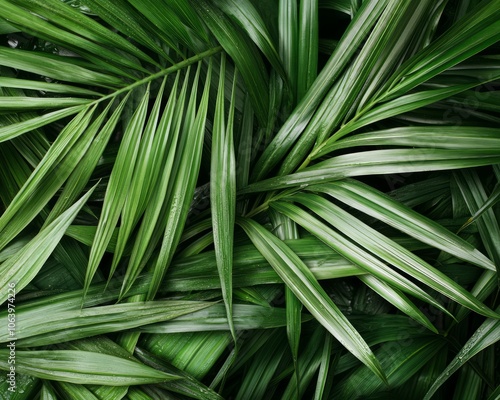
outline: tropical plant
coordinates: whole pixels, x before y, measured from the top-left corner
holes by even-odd
[[[498,399],[500,366],[494,345],[500,337],[498,290],[500,257],[500,93],[500,0],[274,0],[0,0],[0,214],[0,370],[0,397],[16,399],[357,399]]]

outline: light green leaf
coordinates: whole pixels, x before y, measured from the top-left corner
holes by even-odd
[[[79,95],[94,96],[101,96],[103,95],[95,91],[75,86],[55,83],[42,82],[38,81],[22,79],[18,79],[6,77],[0,77],[0,87],[6,87],[26,89],[35,90],[45,92],[63,93]]]
[[[255,165],[252,180],[255,181],[263,178],[282,158],[300,135],[333,83],[348,63],[358,47],[366,37],[382,12],[387,5],[387,1],[372,0],[364,2],[361,10],[357,13],[331,56],[306,95],[280,129]]]
[[[18,192],[7,209],[0,218],[0,249],[10,242],[15,236],[31,222],[53,196],[65,181],[83,154],[86,146],[90,143],[99,125],[94,124],[89,127],[93,110],[84,110],[69,122],[63,130]]]
[[[151,173],[155,167],[151,164],[159,161],[151,155],[158,150],[154,149],[155,139],[165,83],[164,79],[156,96],[156,100],[151,110],[145,127],[142,134],[137,155],[137,159],[131,179],[129,190],[125,200],[121,214],[119,233],[110,272],[110,277],[113,275],[122,256],[131,234],[146,206],[147,195],[151,193],[151,187],[154,187],[156,182],[155,175]]]
[[[417,147],[428,147],[430,143],[434,148],[463,150],[467,150],[472,147],[485,150],[492,149],[500,149],[500,130],[496,128],[475,127],[461,126],[426,126],[424,127],[412,126],[410,127],[401,127],[358,134],[344,138],[335,142],[329,147],[329,151],[333,151],[347,148],[367,146],[394,146]]]
[[[394,66],[400,63],[402,58],[409,50],[408,42],[412,39],[414,32],[425,13],[430,1],[426,0],[417,3],[408,1],[404,2],[389,2],[370,35],[367,39],[359,53],[349,67],[332,88],[318,109],[308,128],[308,135],[317,134],[316,144],[322,144],[341,122],[349,119],[366,96],[370,96],[371,92],[391,73]],[[358,118],[360,114],[356,113],[354,119]],[[336,132],[335,137],[341,134]]]
[[[363,339],[328,296],[309,270],[292,250],[284,243],[254,221],[246,219],[238,219],[237,223],[243,228],[255,245],[264,256],[287,285],[320,323],[345,347],[381,379],[385,381],[385,376],[377,360]]]
[[[225,56],[223,55],[221,61],[219,84],[212,138],[210,193],[214,245],[218,271],[221,282],[221,288],[231,332],[236,342],[236,337],[232,319],[232,273],[236,193],[236,171],[233,136],[234,101],[236,78],[236,73],[233,79],[233,90],[227,125],[225,121],[224,93],[225,75]]]
[[[392,199],[388,196],[360,182],[352,180],[344,180],[324,186],[318,186],[314,189],[325,193],[365,213],[374,217],[414,238],[480,267],[494,271],[495,267],[491,261],[472,245],[446,229],[441,225],[406,206]]]
[[[187,332],[189,333],[169,334],[158,334],[146,335],[142,344],[141,349],[145,349],[161,359],[191,375],[193,377],[200,380],[206,375],[217,361],[227,347],[232,341],[231,336],[229,332]]]
[[[27,110],[40,109],[63,108],[69,107],[71,106],[88,104],[91,100],[76,98],[39,98],[20,96],[19,97],[13,96],[7,97],[0,97],[0,111],[15,111],[19,109]]]
[[[194,332],[203,331],[230,331],[225,306],[221,304],[217,304],[203,310],[193,312],[187,315],[181,316],[171,321],[163,323],[157,323],[146,326],[140,328],[141,332],[160,333]],[[237,330],[268,329],[278,327],[286,326],[286,313],[284,309],[275,307],[266,307],[254,305],[240,304],[233,304],[233,314],[234,328]]]
[[[305,212],[296,206],[287,203],[275,202],[272,207],[291,218],[300,225],[305,228],[327,244],[344,257],[354,263],[367,272],[375,276],[381,280],[434,306],[442,311],[448,313],[442,305],[407,278],[391,268],[368,252],[349,240],[318,220],[313,216]],[[413,315],[417,320],[421,319],[419,315]]]
[[[187,397],[190,398],[202,400],[222,400],[221,396],[213,390],[206,386],[192,375],[181,369],[177,368],[154,355],[140,348],[136,348],[136,356],[145,364],[151,367],[164,372],[179,376],[181,379],[169,381],[161,384],[161,388],[166,388],[170,392],[178,393]],[[150,396],[145,399],[150,400]],[[128,394],[130,398],[130,389]]]
[[[177,376],[161,372],[137,362],[114,356],[86,351],[66,350],[43,350],[39,351],[20,350],[16,352],[16,371],[22,374],[26,374],[44,379],[81,384],[89,384],[123,386],[155,383],[178,379]],[[7,362],[9,350],[1,349],[0,368],[9,369]]]
[[[193,82],[193,89],[186,113],[178,150],[179,157],[176,161],[175,180],[169,183],[169,196],[167,203],[168,217],[159,254],[153,268],[153,278],[148,293],[148,299],[152,299],[155,295],[170,263],[174,252],[179,242],[191,201],[199,172],[209,97],[209,89],[211,81],[211,63],[209,67],[202,97],[195,116],[195,107],[201,62]]]
[[[386,86],[387,90],[383,92],[381,99],[391,98],[407,92],[418,85],[486,48],[500,39],[500,12],[498,0],[484,2],[470,13],[455,24],[438,39],[407,61],[392,78]]]
[[[398,97],[398,98],[383,104],[365,113],[361,113],[359,118],[355,118],[346,124],[329,139],[311,153],[312,160],[330,152],[335,145],[336,141],[347,134],[369,124],[401,114],[406,112],[411,111],[450,97],[455,94],[459,93],[477,85],[477,82],[472,85],[457,85],[450,88],[432,90],[419,92]]]
[[[101,128],[101,122],[107,115],[108,110],[113,105],[112,100],[93,125],[96,129],[99,129],[99,133],[95,135],[88,148],[76,167],[72,170],[71,174],[65,184],[61,194],[46,220],[45,224],[58,215],[71,204],[88,183],[92,173],[96,167],[109,140],[122,114],[123,110],[127,103],[129,96],[125,97],[115,110],[104,126]],[[82,229],[93,231],[92,240],[95,236],[96,227],[91,226],[82,227]],[[66,234],[70,236],[73,226],[70,226]],[[92,239],[88,244],[91,245]],[[117,244],[115,239],[114,244]]]
[[[10,140],[41,127],[64,118],[82,111],[88,107],[86,106],[74,106],[62,110],[58,110],[25,120],[8,125],[0,127],[0,142],[4,142]]]
[[[500,163],[500,154],[493,150],[476,149],[462,150],[451,150],[426,147],[419,149],[395,149],[364,151],[342,155],[330,158],[315,165],[304,169],[300,172],[288,175],[275,177],[251,184],[240,190],[239,194],[267,191],[292,187],[305,187],[309,185],[340,180],[347,177],[392,174],[400,174],[416,172],[448,170],[484,166]]]
[[[202,302],[166,300],[151,302],[139,302],[93,307],[80,309],[76,307],[59,311],[53,311],[49,313],[39,313],[34,317],[37,310],[33,307],[28,308],[30,319],[23,319],[24,311],[21,305],[16,308],[16,342],[19,347],[34,347],[60,343],[102,334],[126,330],[175,318],[181,315],[194,312],[212,305],[212,303]],[[9,343],[9,337],[6,332],[0,336],[0,342]],[[1,313],[0,319],[7,321],[7,313]]]
[[[69,57],[56,56],[47,54],[16,49],[11,49],[2,47],[0,50],[0,65],[30,72],[40,75],[63,81],[107,87],[122,86],[123,84],[122,80],[113,76],[93,71],[77,64]]]
[[[279,15],[278,19],[279,29],[279,54],[283,62],[284,68],[287,74],[287,78],[291,85],[292,97],[294,104],[297,100],[297,96],[298,50],[298,5],[296,1],[286,0],[279,0]]]
[[[96,233],[91,249],[88,265],[85,278],[85,289],[88,289],[104,253],[113,233],[123,207],[131,180],[140,141],[146,117],[149,94],[149,90],[147,90],[141,101],[140,105],[137,109],[132,119],[126,129],[120,146],[107,188],[103,206]]]
[[[314,83],[317,76],[318,62],[318,41],[319,27],[318,20],[319,16],[318,3],[316,0],[301,0],[300,2],[298,23],[299,21],[298,38],[298,63],[297,74],[298,78],[297,85],[297,98],[300,100]]]
[[[378,257],[394,266],[413,278],[478,313],[490,317],[497,317],[495,313],[450,278],[412,253],[334,204],[319,196],[311,194],[296,194],[290,199],[300,202],[348,237]]]
[[[76,203],[52,222],[52,223],[42,230],[27,244],[20,250],[0,265],[0,303],[4,303],[9,296],[9,290],[13,285],[15,293],[20,292],[35,277],[55,248],[63,236],[65,231],[92,193],[93,189],[86,194]]]
[[[123,281],[122,296],[128,291],[147,261],[148,256],[147,252],[151,247],[151,243],[158,241],[161,234],[157,228],[160,215],[165,206],[165,200],[176,153],[181,124],[184,114],[184,108],[189,78],[189,71],[188,69],[179,98],[177,99],[177,90],[180,77],[180,73],[178,73],[159,125],[156,137],[159,141],[156,147],[159,151],[156,155],[155,170],[150,173],[153,181],[156,177],[156,183],[148,194],[149,204],[146,208],[136,241],[134,243],[128,267]],[[156,231],[158,238],[153,237]]]

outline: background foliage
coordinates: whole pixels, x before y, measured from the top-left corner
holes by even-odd
[[[330,399],[496,399],[500,396],[498,352],[494,346],[500,337],[498,298],[500,165],[500,93],[500,0],[299,0],[0,0],[0,283],[0,370],[0,397],[16,399]],[[9,304],[15,304],[16,393],[8,392]],[[16,297],[9,296],[8,288],[16,284]]]

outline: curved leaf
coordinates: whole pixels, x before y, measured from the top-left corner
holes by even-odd
[[[5,302],[8,297],[9,284],[15,283],[15,292],[20,292],[36,275],[59,242],[67,228],[73,220],[92,193],[92,189],[76,203],[52,222],[46,228],[41,230],[37,235],[20,250],[0,265],[0,282],[1,286],[0,293],[0,304]]]
[[[155,383],[178,379],[177,376],[161,372],[138,362],[114,356],[86,351],[66,350],[43,350],[39,351],[17,350],[16,355],[16,370],[21,374],[26,374],[44,379],[81,384],[89,384],[123,386]],[[0,368],[9,370],[7,362],[9,350],[0,350]]]
[[[375,374],[385,381],[385,376],[377,360],[362,338],[321,287],[307,268],[294,252],[283,242],[254,221],[240,218],[236,221],[245,231],[255,245],[273,267],[287,285],[313,315],[337,340],[366,365]]]
[[[425,396],[424,400],[429,400],[432,396],[442,385],[448,378],[474,356],[486,348],[495,344],[500,338],[500,320],[491,318],[489,318],[479,327],[456,356],[436,380]]]
[[[225,57],[223,56],[221,62],[220,76],[212,142],[210,192],[214,245],[218,271],[221,282],[222,293],[227,312],[227,316],[234,341],[236,336],[232,320],[232,306],[233,300],[232,277],[233,252],[236,191],[235,159],[233,138],[234,99],[236,79],[236,74],[233,79],[233,90],[227,125],[225,121],[224,100]]]

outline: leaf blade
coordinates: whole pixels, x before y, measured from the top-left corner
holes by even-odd
[[[236,221],[246,232],[257,247],[268,260],[279,275],[306,307],[329,331],[335,337],[376,375],[384,381],[385,376],[372,352],[359,334],[331,300],[302,262],[286,245],[254,221],[240,218]]]
[[[232,319],[232,305],[233,301],[232,278],[234,230],[236,203],[236,190],[235,159],[233,139],[234,97],[235,93],[236,73],[233,79],[233,91],[227,125],[224,121],[225,117],[224,107],[225,57],[222,56],[221,62],[218,94],[217,98],[215,119],[212,137],[211,169],[210,180],[210,198],[211,202],[213,237],[218,271],[221,282],[221,287],[231,333],[236,342],[236,336]]]

